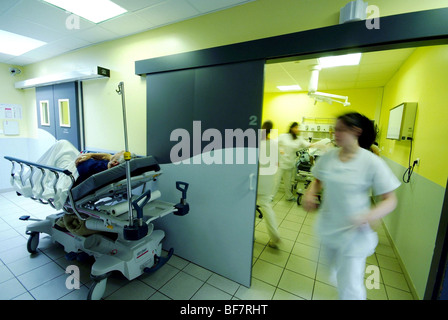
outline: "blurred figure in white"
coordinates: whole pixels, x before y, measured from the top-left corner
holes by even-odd
[[[278,160],[278,145],[276,140],[270,139],[270,133],[273,127],[273,123],[269,120],[264,122],[262,126],[261,137],[259,145],[259,164],[260,168],[259,172],[257,194],[257,203],[261,211],[266,222],[266,225],[270,238],[269,246],[276,248],[280,240],[275,213],[272,207],[271,198],[275,181],[275,176],[278,165],[277,158]],[[275,164],[271,162],[275,160]]]
[[[292,193],[292,178],[295,177],[296,166],[296,160],[297,156],[296,152],[304,148],[308,148],[312,145],[300,136],[299,125],[296,121],[290,125],[288,133],[282,134],[278,137],[279,155],[279,169],[277,173],[273,196],[277,193],[281,180],[283,180],[285,196],[285,199],[289,201],[295,201],[296,197]]]
[[[317,231],[333,272],[336,277],[339,298],[343,300],[365,300],[367,295],[364,281],[366,258],[373,254],[378,242],[377,234],[370,227],[395,209],[397,202],[394,190],[399,187],[400,183],[385,162],[369,150],[375,139],[376,134],[372,122],[364,116],[358,113],[348,113],[337,118],[335,129],[335,142],[339,148],[334,148],[321,156],[311,171],[315,179],[311,184],[304,196],[303,207],[310,212],[319,208],[319,214],[317,224]],[[379,201],[373,208],[371,204],[371,195],[378,196]],[[317,195],[322,190],[322,203],[318,206]]]

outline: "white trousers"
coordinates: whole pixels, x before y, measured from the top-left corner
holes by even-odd
[[[257,197],[257,204],[259,205],[260,209],[263,214],[263,218],[265,219],[266,223],[267,230],[270,237],[273,242],[278,242],[280,239],[277,227],[277,223],[274,210],[273,210],[271,202],[271,197],[270,195],[258,194]]]
[[[285,196],[287,200],[293,197],[293,195],[291,191],[291,188],[293,180],[293,174],[295,170],[294,168],[288,169],[286,169],[278,168],[275,179],[275,183],[273,197],[277,193],[280,185],[281,180],[283,179]]]
[[[367,296],[364,277],[367,257],[361,256],[352,256],[342,253],[341,250],[324,247],[326,258],[332,270],[336,275],[338,294],[340,300],[366,300]]]

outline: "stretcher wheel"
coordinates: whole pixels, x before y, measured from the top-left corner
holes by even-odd
[[[301,194],[299,194],[297,198],[297,205],[301,205],[301,203],[303,195]]]
[[[89,290],[88,297],[87,295],[87,300],[99,300],[103,297],[106,287],[107,281],[107,277],[98,281],[94,280]]]
[[[32,254],[37,252],[37,248],[39,243],[39,232],[31,232],[27,242],[27,251]]]

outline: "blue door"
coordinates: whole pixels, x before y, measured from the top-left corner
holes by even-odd
[[[181,195],[174,187],[177,180],[189,183],[187,200],[190,206],[190,213],[184,217],[167,216],[155,225],[166,232],[165,248],[174,248],[175,254],[237,282],[249,287],[251,282],[251,274],[258,165],[256,136],[260,123],[262,106],[264,61],[252,61],[147,75],[147,153],[154,156],[160,163],[164,175],[156,182],[165,199],[176,202]]]
[[[60,84],[41,87],[36,88],[36,97],[38,120],[38,128],[42,129],[50,133],[58,140],[64,139],[69,141],[79,150],[81,149],[80,140],[80,122],[78,108],[79,108],[78,99],[78,82],[69,82]]]

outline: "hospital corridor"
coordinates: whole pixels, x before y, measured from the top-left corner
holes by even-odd
[[[179,257],[174,255],[166,265],[151,276],[145,274],[130,282],[118,272],[109,277],[106,291],[102,299],[109,300],[236,300],[338,300],[335,284],[329,283],[327,267],[320,258],[320,243],[313,230],[316,213],[307,213],[293,202],[284,200],[283,192],[279,192],[273,201],[281,236],[281,242],[277,250],[268,246],[269,239],[263,219],[256,218],[251,288],[246,287]],[[91,262],[70,261],[65,258],[66,254],[61,246],[53,243],[43,235],[37,254],[30,255],[26,249],[27,241],[25,230],[28,223],[17,219],[22,215],[30,215],[36,218],[44,218],[53,210],[17,196],[13,192],[0,194],[0,206],[9,214],[2,214],[0,222],[0,288],[0,300],[85,300],[92,281],[89,277]],[[379,244],[374,255],[370,256],[367,260],[368,265],[378,266],[381,274],[378,286],[367,291],[367,298],[371,300],[409,300],[413,298],[397,258],[382,227],[377,230],[379,237]],[[66,282],[69,275],[66,271],[67,266],[73,264],[80,268],[80,289],[67,289]]]

